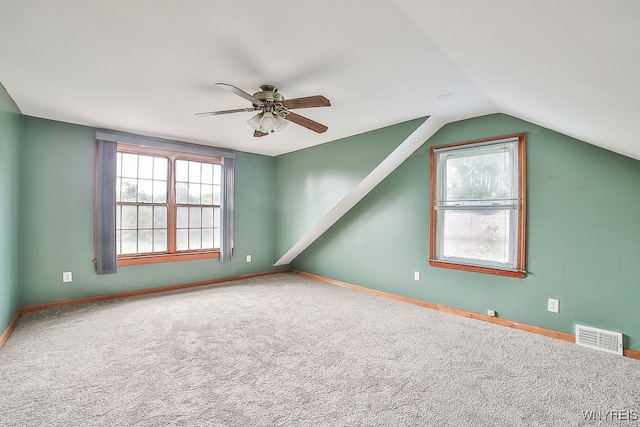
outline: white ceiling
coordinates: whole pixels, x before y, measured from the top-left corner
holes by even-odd
[[[270,155],[277,155],[431,114],[450,122],[500,111],[640,160],[640,144],[636,142],[635,119],[640,116],[640,2],[633,0],[366,0],[308,2],[295,0],[99,0],[0,0],[0,81],[25,115]],[[248,101],[213,85],[225,81],[253,94],[262,83],[275,84],[286,99],[319,94],[329,97],[333,106],[295,111],[330,127],[325,134],[317,134],[294,124],[269,137],[255,138],[246,121],[254,115],[250,112],[219,116],[195,117],[196,112],[251,107]]]

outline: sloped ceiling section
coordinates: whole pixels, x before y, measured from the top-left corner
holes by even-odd
[[[640,160],[640,145],[635,143],[633,121],[638,114],[640,46],[639,2],[614,0],[548,1],[402,0],[301,2],[296,0],[249,1],[199,0],[113,0],[108,2],[20,0],[0,2],[0,80],[24,114],[34,116],[269,155],[281,154],[424,116],[436,115],[448,122],[502,111]],[[274,84],[286,98],[322,94],[331,100],[332,107],[296,111],[330,128],[320,135],[295,125],[266,138],[254,138],[247,122],[253,112],[195,118],[196,112],[249,107],[248,101],[214,86],[215,82],[231,83],[253,94],[262,83]]]
[[[489,98],[499,111],[537,124],[619,153],[640,159],[640,146],[636,124],[640,115],[640,24],[640,2],[630,0],[508,1],[491,0],[479,2],[469,1],[445,1],[429,2],[430,13],[425,13],[425,2],[417,0],[397,0],[398,4],[431,41]]]

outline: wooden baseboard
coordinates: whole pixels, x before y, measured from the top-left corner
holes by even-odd
[[[21,311],[19,310],[15,315],[14,317],[0,337],[0,348],[3,346],[14,329],[18,319],[21,315]]]
[[[627,348],[624,348],[623,353],[624,356],[635,359],[640,360],[640,351]]]
[[[68,300],[26,306],[21,309],[21,313],[44,310],[74,305],[130,297],[184,289],[210,285],[221,285],[225,283],[251,278],[287,272],[290,270],[284,269],[230,277],[189,283],[129,291]]]
[[[388,298],[428,308],[484,321],[549,337],[573,343],[575,342],[575,335],[567,333],[512,321],[507,319],[493,317],[464,310],[405,297],[390,293],[347,283],[332,279],[297,270],[289,270],[292,272],[327,283],[355,290]],[[625,348],[623,354],[627,357],[640,360],[640,351]]]

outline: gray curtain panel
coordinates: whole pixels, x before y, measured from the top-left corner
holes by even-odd
[[[97,222],[96,231],[96,270],[98,274],[115,274],[117,270],[116,249],[116,190],[115,186],[116,178],[117,150],[117,142],[97,140],[97,170],[98,176],[96,190],[96,199],[97,207],[96,218]]]
[[[226,262],[231,261],[233,249],[234,221],[234,158],[222,157],[222,164],[221,224],[220,262]]]

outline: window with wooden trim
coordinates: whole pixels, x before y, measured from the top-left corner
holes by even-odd
[[[431,148],[430,265],[440,267],[514,277],[525,277],[526,185],[526,139],[524,134],[519,134]]]
[[[133,264],[214,257],[219,255],[221,230],[220,219],[220,208],[222,169],[220,158],[118,143],[117,152],[116,181],[116,252],[119,266]]]

